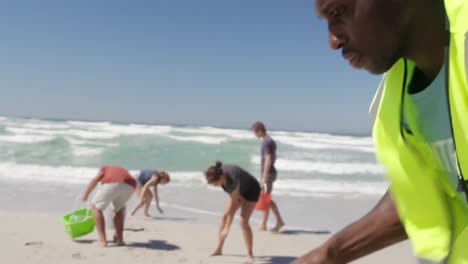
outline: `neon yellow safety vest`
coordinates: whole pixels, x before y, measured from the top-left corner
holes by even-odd
[[[386,73],[370,109],[375,119],[373,135],[379,161],[386,167],[391,184],[390,190],[405,229],[412,243],[416,256],[434,263],[468,264],[468,204],[449,183],[440,163],[429,144],[423,140],[418,131],[409,132],[401,125],[403,116],[411,128],[415,128],[416,107],[408,100],[403,99],[415,66],[413,62],[401,59]],[[452,129],[460,175],[464,175],[464,179],[468,181],[468,0],[445,0],[450,36],[449,44],[446,50],[446,87],[448,96]]]

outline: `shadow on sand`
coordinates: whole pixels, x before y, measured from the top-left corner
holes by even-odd
[[[275,234],[284,235],[303,235],[301,234],[310,235],[326,235],[331,234],[331,232],[327,230],[316,230],[318,231],[312,230],[302,230],[286,229]]]
[[[181,249],[178,245],[171,244],[166,241],[160,240],[151,240],[146,243],[139,243],[141,242],[127,244],[127,247],[142,248],[156,250],[173,251]]]
[[[262,257],[258,257],[256,263],[267,264],[288,264],[294,261],[297,257],[283,256],[266,256]]]
[[[194,218],[188,218],[172,217],[151,217],[151,220],[168,221],[180,222],[184,222],[194,220]]]
[[[147,249],[156,250],[173,251],[181,249],[179,246],[172,244],[166,242],[168,241],[158,240],[151,240],[146,243],[137,242],[128,244],[124,247],[143,248]],[[81,244],[91,244],[97,240],[83,239],[77,239],[79,240],[74,240],[74,242]],[[114,244],[112,241],[108,241],[109,245],[108,246],[113,248]]]

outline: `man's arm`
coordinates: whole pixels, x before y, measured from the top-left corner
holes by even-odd
[[[264,166],[261,180],[261,184],[263,185],[267,182],[269,175],[270,170],[272,165],[272,155],[270,154],[266,154],[264,157],[265,163],[264,161]],[[261,187],[263,187],[262,185]]]
[[[362,218],[344,229],[330,238],[324,245],[293,262],[295,264],[336,264],[347,263],[360,258],[407,239],[407,236],[400,220],[393,201],[388,191],[374,208],[366,215]]]
[[[104,175],[102,169],[101,169],[97,175],[90,181],[84,194],[82,194],[81,199],[81,200],[85,202],[87,201],[89,196],[96,187],[103,177]]]

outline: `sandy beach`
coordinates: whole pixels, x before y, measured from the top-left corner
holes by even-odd
[[[183,223],[183,219],[160,218],[148,220],[142,219],[132,219],[127,222],[125,235],[127,247],[119,247],[97,248],[90,244],[96,237],[95,232],[89,235],[73,241],[67,237],[59,220],[59,215],[41,215],[15,214],[3,213],[0,218],[0,233],[2,237],[0,244],[0,257],[1,263],[36,263],[40,264],[59,263],[101,263],[105,264],[118,263],[211,263],[216,264],[243,263],[245,250],[241,233],[237,226],[233,226],[224,251],[225,256],[217,257],[207,257],[214,248],[217,235],[217,225]],[[297,256],[318,245],[330,235],[318,232],[290,229],[286,228],[283,233],[277,234],[254,232],[256,263],[267,263],[276,264],[289,263]],[[416,263],[413,259],[408,243],[403,243],[354,263],[392,263],[409,264]]]

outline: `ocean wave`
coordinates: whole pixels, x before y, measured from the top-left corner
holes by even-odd
[[[281,195],[300,196],[315,196],[338,195],[370,195],[383,194],[388,187],[388,183],[382,182],[352,181],[340,181],[308,179],[290,179],[280,178],[275,184],[275,194]],[[18,181],[53,183],[78,184],[85,184],[97,174],[99,168],[93,167],[55,166],[28,164],[19,164],[11,162],[9,163],[0,163],[0,178]],[[169,171],[171,178],[171,185],[189,188],[196,187],[208,188],[204,179],[202,172],[176,172]],[[137,172],[134,169],[130,172]]]
[[[100,131],[105,131],[122,135],[153,135],[166,134],[170,132],[171,132],[172,128],[169,126],[159,126],[143,125],[132,124],[128,125],[110,125],[99,128]]]
[[[39,135],[20,135],[14,134],[16,135],[0,135],[0,141],[5,142],[13,143],[26,144],[38,143],[50,141],[54,139],[54,137],[53,136]]]
[[[95,122],[77,121],[66,121],[66,123],[75,126],[92,127],[101,127],[111,125],[111,123],[109,122]]]
[[[311,173],[313,172],[327,174],[340,175],[359,174],[383,175],[385,172],[384,168],[374,163],[347,163],[319,162],[315,162],[303,160],[289,160],[280,158],[276,161],[275,166],[279,171],[304,172]],[[258,165],[260,164],[260,156],[255,155],[251,157],[251,162]]]
[[[173,131],[174,132],[189,134],[215,135],[222,136],[240,140],[241,139],[253,139],[254,135],[248,131],[244,130],[236,129],[225,129],[210,127],[175,127],[174,126]]]
[[[84,139],[110,139],[119,137],[119,134],[115,133],[107,132],[91,131],[74,129],[64,130],[58,130],[36,129],[32,128],[10,127],[5,127],[6,131],[16,134],[31,135],[38,135],[61,136],[73,136]]]
[[[44,165],[25,164],[7,163],[0,163],[0,178],[8,178],[14,180],[24,180],[41,182],[60,183],[85,183],[97,174],[98,170],[97,168],[83,167],[61,166],[56,167]]]
[[[103,153],[105,149],[104,148],[88,147],[80,147],[76,146],[72,148],[72,149],[74,156],[78,157],[82,157],[97,156]]]
[[[120,145],[117,141],[116,143],[112,142],[107,142],[92,140],[86,140],[78,139],[70,137],[65,137],[65,138],[68,142],[74,146],[90,145],[94,146],[105,147],[117,147]]]
[[[192,142],[208,144],[220,144],[228,141],[228,139],[223,137],[219,137],[199,136],[181,136],[171,135],[167,135],[167,137],[173,140],[180,141],[188,142]]]
[[[356,194],[379,195],[384,194],[389,187],[388,183],[384,182],[351,181],[337,181],[315,180],[303,180],[281,179],[275,183],[275,190],[285,192],[290,195],[294,195],[297,191],[298,195],[328,194],[332,195],[335,194],[347,194],[351,195]]]
[[[308,138],[297,136],[283,136],[279,135],[274,138],[277,142],[284,144],[292,146],[303,149],[330,149],[351,150],[375,153],[375,149],[373,145],[366,142],[368,140],[362,140],[357,139],[351,140],[352,139],[344,140],[340,140],[334,139],[332,140],[323,138],[315,137]]]
[[[48,123],[50,124],[44,123],[36,123],[38,124],[32,123],[21,124],[22,127],[36,129],[44,129],[53,130],[55,129],[62,130],[70,128],[70,126],[66,124],[54,124]]]
[[[94,167],[57,166],[29,164],[20,164],[12,162],[7,162],[5,163],[0,163],[0,178],[5,178],[15,180],[25,180],[42,182],[63,183],[84,184],[97,174],[100,168]],[[171,177],[171,182],[178,183],[195,183],[199,185],[204,181],[203,172],[186,171],[188,172],[179,171],[172,172],[168,171]],[[130,172],[138,172],[135,170],[130,170]]]

